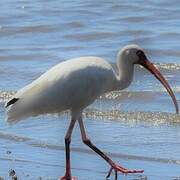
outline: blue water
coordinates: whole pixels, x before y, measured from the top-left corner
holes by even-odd
[[[8,172],[11,168],[15,170],[20,179],[37,179],[41,177],[45,179],[56,179],[64,174],[64,137],[69,121],[70,116],[66,113],[59,115],[50,115],[31,118],[12,126],[6,124],[4,104],[6,100],[20,88],[31,82],[44,72],[54,65],[70,58],[89,55],[101,56],[114,66],[115,64],[117,51],[125,45],[135,43],[144,48],[150,60],[155,63],[169,82],[175,93],[179,104],[180,100],[180,46],[179,42],[180,34],[180,2],[176,0],[170,1],[164,0],[147,2],[139,0],[132,1],[98,0],[84,1],[80,0],[76,1],[58,0],[54,1],[2,0],[0,4],[0,113],[0,176],[8,179]],[[106,152],[110,153],[113,159],[125,166],[131,168],[142,168],[146,171],[143,176],[151,180],[172,180],[180,178],[180,117],[174,114],[175,111],[171,100],[160,83],[148,72],[142,68],[136,67],[133,81],[130,87],[122,92],[114,92],[103,96],[85,110],[84,117],[87,131],[93,142]],[[81,180],[99,180],[104,178],[109,166],[89,150],[82,144],[78,127],[76,127],[72,142],[72,161],[73,173]],[[129,179],[143,179],[137,175],[124,177],[120,174],[120,178]],[[8,156],[7,151],[13,152]]]

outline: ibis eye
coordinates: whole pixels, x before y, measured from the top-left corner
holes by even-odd
[[[136,53],[136,54],[139,58],[138,63],[140,63],[144,62],[147,58],[145,54],[142,50],[138,50]]]
[[[142,50],[138,50],[136,53],[136,55],[140,57],[141,56],[144,54]]]

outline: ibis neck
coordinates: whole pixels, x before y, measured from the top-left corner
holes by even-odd
[[[117,90],[121,90],[127,88],[129,86],[133,79],[134,67],[135,66],[131,63],[128,63],[128,61],[124,61],[122,60],[118,62],[118,72],[117,79],[116,88]]]

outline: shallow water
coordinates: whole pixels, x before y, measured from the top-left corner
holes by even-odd
[[[3,0],[0,4],[0,115],[0,176],[9,179],[8,171],[13,168],[20,179],[56,179],[64,174],[64,137],[70,117],[67,112],[59,115],[50,115],[31,118],[14,125],[8,125],[5,121],[4,102],[20,88],[32,81],[52,66],[69,58],[88,55],[104,56],[114,67],[117,50],[128,43],[136,43],[145,49],[149,58],[155,63],[170,83],[180,104],[180,55],[179,50],[180,24],[180,4],[177,0],[171,1],[164,0],[147,2],[139,0],[133,1],[118,1],[113,0],[85,1],[47,1],[37,0],[36,2],[24,0]],[[142,179],[146,177],[151,180],[174,180],[180,179],[180,117],[174,114],[175,110],[171,100],[161,85],[152,75],[142,68],[136,67],[133,82],[129,88],[121,92],[114,92],[102,96],[83,113],[88,134],[96,145],[109,154],[113,159],[130,168],[143,168],[145,172],[143,177],[135,176],[120,177],[120,179]],[[72,160],[73,174],[83,180],[88,179],[99,180],[104,178],[109,166],[82,144],[78,127],[76,127],[72,142]]]

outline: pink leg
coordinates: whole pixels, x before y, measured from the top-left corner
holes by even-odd
[[[115,179],[117,179],[117,172],[120,172],[125,174],[132,173],[142,173],[145,171],[141,170],[129,170],[119,165],[118,165],[111,160],[110,158],[94,145],[91,143],[90,139],[87,138],[84,126],[82,119],[80,119],[78,120],[81,132],[82,138],[84,143],[88,146],[94,151],[98,154],[105,160],[109,163],[111,167],[107,176],[107,179],[111,174],[111,173],[114,168],[115,174]]]
[[[66,171],[65,176],[64,176],[59,180],[76,180],[76,178],[71,176],[71,172],[70,161],[70,150],[71,136],[76,120],[74,120],[72,119],[69,126],[68,130],[65,137],[65,141],[66,157]]]

